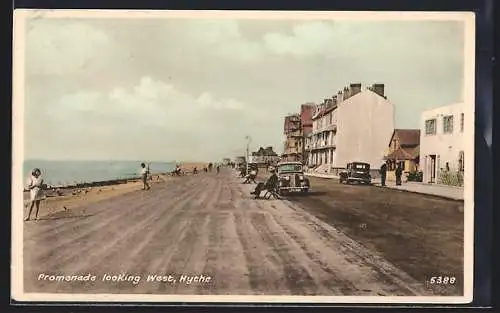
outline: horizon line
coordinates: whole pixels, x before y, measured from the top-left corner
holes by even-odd
[[[22,162],[31,161],[38,161],[65,162],[69,161],[74,162],[134,162],[157,163],[208,163],[214,161],[203,161],[183,160],[172,160],[168,161],[154,160],[149,160],[127,159],[91,159],[93,158],[85,159],[63,159],[65,158],[60,159],[40,158],[25,158]]]

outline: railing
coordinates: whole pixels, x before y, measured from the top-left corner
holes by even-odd
[[[337,126],[336,122],[334,123],[333,123],[323,127],[318,127],[314,128],[312,133],[315,134],[327,131],[335,131],[337,130]]]
[[[439,185],[440,184],[452,186],[463,187],[464,180],[463,173],[464,172],[448,172],[444,171],[439,173],[437,181]]]

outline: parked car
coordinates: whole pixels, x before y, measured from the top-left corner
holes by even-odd
[[[299,192],[306,193],[309,191],[310,185],[309,179],[304,175],[304,171],[303,166],[301,162],[281,162],[276,166],[277,174],[279,178],[278,191],[279,194],[282,195],[288,192]]]
[[[339,178],[340,183],[345,183],[349,184],[350,183],[355,182],[363,184],[371,184],[372,179],[370,173],[370,164],[362,162],[352,162],[347,164],[347,168],[339,173],[340,180]]]

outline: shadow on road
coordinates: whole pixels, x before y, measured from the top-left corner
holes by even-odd
[[[43,217],[38,219],[38,221],[61,220],[64,219],[76,219],[85,218],[95,215],[93,214],[85,214],[73,215],[67,214],[65,215],[51,215]]]

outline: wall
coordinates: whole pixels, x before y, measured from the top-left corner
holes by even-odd
[[[370,164],[371,168],[378,169],[384,161],[384,155],[386,151],[394,129],[394,116],[395,112],[394,105],[382,97],[369,90],[364,90],[348,99],[338,104],[337,121],[338,128],[336,137],[336,163],[333,167],[345,167],[348,162],[357,161],[366,162]]]
[[[304,134],[308,134],[312,129],[312,115],[314,107],[310,104],[306,104],[301,106],[301,114],[300,112],[301,119],[301,123],[302,129]]]
[[[416,163],[412,160],[405,160],[405,165],[403,173],[403,179],[404,181],[408,173],[416,171],[417,169]],[[395,171],[387,171],[387,174],[386,179],[389,181],[395,181]]]
[[[458,103],[423,112],[420,121],[421,128],[420,149],[420,167],[423,172],[423,182],[429,182],[430,178],[430,163],[427,156],[435,154],[437,159],[436,162],[436,177],[439,177],[440,170],[445,168],[446,161],[450,167],[450,171],[454,171],[458,170],[459,161],[459,155],[460,151],[464,151],[464,146],[463,133],[460,128],[460,116],[464,111],[464,103]],[[453,132],[447,134],[443,133],[443,116],[453,115]],[[426,135],[425,121],[436,117],[436,135]],[[463,157],[467,159],[467,153]]]

